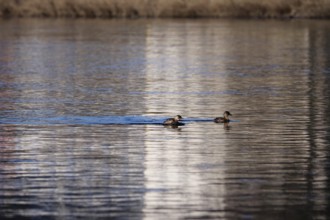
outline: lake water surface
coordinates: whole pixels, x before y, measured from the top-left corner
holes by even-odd
[[[149,20],[0,20],[0,219],[216,219],[329,219],[330,212],[330,22],[319,20]],[[162,120],[178,114],[183,115],[185,125],[175,128],[161,126]],[[232,120],[228,125],[212,123],[212,119],[221,115],[226,109],[232,113]]]

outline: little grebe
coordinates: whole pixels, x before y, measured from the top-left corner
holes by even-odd
[[[177,125],[182,125],[184,124],[179,121],[183,119],[181,115],[178,115],[173,118],[170,118],[166,119],[163,123],[163,125],[174,125],[179,126]]]
[[[229,111],[225,111],[223,115],[225,117],[218,117],[214,119],[214,122],[217,123],[227,123],[231,120],[229,120],[229,116],[232,116],[230,112]]]

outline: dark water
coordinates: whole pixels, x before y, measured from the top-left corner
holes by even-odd
[[[282,21],[242,20],[0,20],[0,219],[234,219],[328,219],[330,215],[330,52],[330,25],[329,21],[311,20]],[[180,114],[185,118],[185,125],[177,128],[164,127],[160,124],[165,118]],[[227,125],[212,123],[212,117],[221,116],[226,109],[233,114],[232,121]]]

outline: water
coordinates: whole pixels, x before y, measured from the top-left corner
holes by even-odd
[[[330,49],[330,25],[328,21],[308,20],[153,20],[0,20],[0,213],[1,219],[237,219],[327,219],[330,215],[329,149],[330,133],[329,97]],[[162,120],[178,114],[184,117],[185,127],[162,127]],[[220,116],[226,109],[232,113],[232,121],[227,125],[213,123],[212,118]]]

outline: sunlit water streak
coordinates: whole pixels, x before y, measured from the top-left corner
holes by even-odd
[[[1,20],[0,29],[0,219],[177,219],[326,219],[329,215],[329,85],[328,22],[320,21],[166,20]],[[174,127],[162,126],[163,120],[178,114],[184,117],[184,126]],[[226,109],[233,114],[230,124],[215,124],[212,118],[220,116]]]

